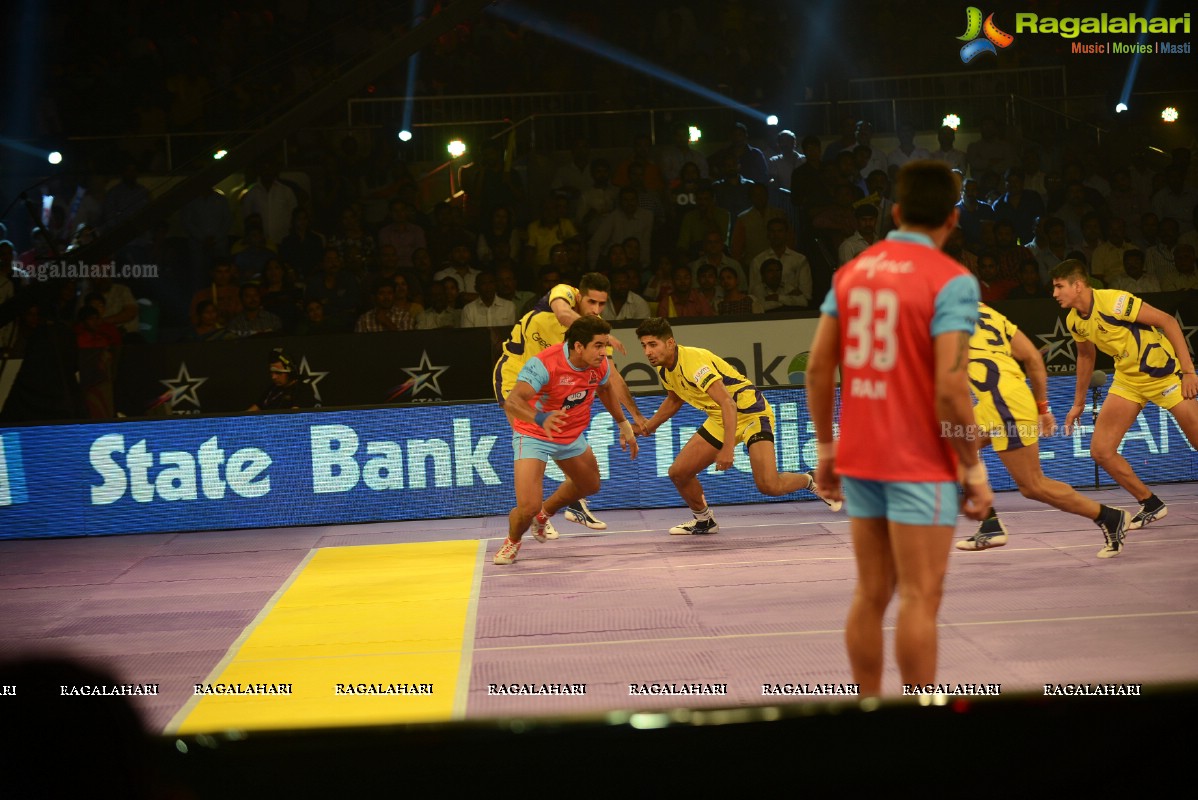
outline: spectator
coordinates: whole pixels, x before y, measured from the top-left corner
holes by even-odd
[[[131,290],[126,286],[108,277],[94,278],[90,290],[101,295],[105,301],[102,311],[103,321],[116,326],[126,335],[139,333],[139,305]]]
[[[416,320],[416,329],[425,330],[451,328],[457,328],[461,312],[449,305],[445,281],[437,281],[430,285],[428,292],[428,305]]]
[[[249,187],[241,199],[241,214],[243,219],[255,214],[260,218],[263,231],[268,242],[274,245],[280,244],[290,231],[293,211],[298,207],[298,200],[291,188],[278,180],[278,166],[272,163],[266,163],[260,168],[258,181]]]
[[[298,207],[292,213],[291,229],[279,244],[279,258],[301,276],[309,275],[318,268],[323,257],[325,242],[324,237],[311,229],[311,217],[306,208]]]
[[[390,205],[391,223],[380,230],[378,237],[379,249],[388,244],[394,249],[400,268],[410,268],[412,264],[412,254],[416,250],[427,246],[424,230],[411,221],[412,207],[403,199],[392,200]]]
[[[1009,220],[995,222],[994,229],[995,246],[992,251],[998,266],[1000,280],[1018,281],[1021,268],[1024,262],[1030,260],[1035,261],[1035,256],[1028,248],[1018,244],[1016,240],[1015,229]]]
[[[408,315],[413,321],[413,325],[423,311],[423,305],[413,298],[411,287],[407,277],[402,274],[396,274],[391,279],[394,289],[394,308]]]
[[[997,121],[992,116],[985,116],[980,123],[980,138],[969,145],[966,152],[966,158],[972,178],[979,178],[986,170],[992,170],[1000,175],[1017,163],[1015,152],[1011,145],[1001,137]]]
[[[723,291],[719,284],[719,268],[709,263],[703,263],[697,268],[696,280],[699,292],[705,297],[712,308],[718,309],[719,303],[723,298]]]
[[[839,264],[842,266],[855,258],[874,243],[877,239],[878,212],[876,207],[870,204],[865,204],[854,207],[854,216],[857,222],[857,231],[842,242],[839,248]]]
[[[1035,299],[1043,299],[1051,296],[1041,282],[1040,278],[1039,267],[1034,257],[1029,257],[1021,263],[1018,272],[1019,283],[1011,289],[1006,298],[1008,300]]]
[[[633,151],[631,157],[617,166],[612,182],[618,187],[632,186],[656,193],[663,192],[667,185],[660,168],[652,159],[651,154],[652,142],[650,136],[643,134],[637,134],[633,140]],[[643,176],[643,187],[636,187],[630,170],[633,166],[639,167]]]
[[[210,300],[203,300],[198,303],[196,310],[198,320],[187,339],[189,341],[217,341],[238,338],[220,323],[217,306]]]
[[[1195,249],[1193,245],[1179,243],[1174,250],[1174,263],[1175,271],[1160,280],[1162,290],[1172,292],[1198,289],[1198,272],[1196,266]]]
[[[495,207],[504,206],[510,209],[520,208],[524,198],[523,184],[518,174],[504,163],[503,151],[495,141],[489,140],[482,144],[478,160],[473,164],[461,170],[460,183],[467,196],[467,216],[475,225],[490,219]]]
[[[724,247],[727,243],[730,231],[731,215],[724,209],[717,206],[714,201],[714,194],[709,184],[701,184],[695,195],[695,207],[684,214],[677,242],[677,249],[692,257],[698,254],[701,246],[709,234],[716,234]]]
[[[1176,219],[1169,218],[1162,218],[1159,225],[1159,242],[1144,253],[1145,267],[1147,273],[1160,279],[1168,276],[1177,271],[1174,264],[1174,250],[1179,240],[1179,225]]]
[[[445,267],[433,275],[434,281],[443,281],[449,278],[455,282],[458,292],[463,298],[463,303],[471,301],[477,296],[475,282],[480,271],[471,264],[471,249],[468,242],[463,239],[454,244],[450,252],[450,257]]]
[[[606,217],[616,208],[620,189],[610,182],[611,166],[606,159],[596,159],[590,163],[590,185],[581,191],[578,203],[576,217],[578,229],[589,237],[593,237]]]
[[[711,185],[716,205],[728,211],[732,220],[751,207],[752,203],[750,190],[756,183],[745,178],[740,172],[736,157],[731,153],[725,153],[723,157],[715,161],[717,179]]]
[[[719,274],[719,280],[724,294],[717,308],[719,316],[765,313],[761,302],[757,297],[750,294],[746,294],[740,290],[737,276],[734,270],[725,267]]]
[[[495,272],[498,296],[511,302],[516,310],[517,318],[522,315],[521,310],[529,303],[535,300],[537,296],[532,292],[519,290],[515,270],[511,265],[505,264],[496,268]]]
[[[1185,186],[1185,171],[1179,165],[1172,165],[1164,170],[1165,186],[1152,195],[1151,208],[1160,220],[1171,219],[1178,223],[1182,234],[1193,230],[1192,220],[1195,208],[1198,204],[1198,189]]]
[[[601,314],[602,318],[609,321],[634,320],[647,319],[650,315],[649,306],[645,299],[631,290],[632,278],[632,270],[626,268],[611,271],[611,290],[608,302]]]
[[[778,154],[767,158],[767,172],[769,176],[769,184],[771,188],[778,187],[790,190],[793,171],[805,163],[807,157],[796,149],[797,136],[790,130],[783,130],[778,133],[777,140]]]
[[[979,199],[979,183],[973,179],[967,179],[963,184],[961,201],[956,205],[959,215],[959,226],[964,233],[966,246],[976,250],[988,241],[992,241],[992,234],[989,229],[994,220],[994,210]]]
[[[490,217],[477,239],[476,250],[478,262],[483,265],[491,265],[508,260],[515,261],[523,256],[523,241],[520,231],[513,225],[511,210],[505,206],[498,206],[493,209]]]
[[[358,313],[361,302],[361,286],[357,277],[343,268],[339,251],[333,247],[327,247],[322,262],[322,268],[306,283],[306,299],[322,301],[324,316],[329,326],[338,331],[348,331]]]
[[[672,187],[680,181],[682,168],[687,163],[695,164],[699,177],[707,177],[706,158],[690,146],[690,126],[685,123],[676,123],[671,127],[671,143],[660,150],[658,162],[667,187]]]
[[[965,153],[954,147],[956,131],[944,124],[937,132],[939,149],[930,153],[930,158],[947,163],[950,168],[959,172],[964,175],[967,168]]]
[[[551,182],[551,187],[554,192],[562,194],[568,201],[568,213],[572,216],[577,212],[579,198],[583,190],[591,185],[589,166],[591,162],[589,147],[586,137],[577,137],[573,142],[570,161],[558,168]]]
[[[629,238],[635,238],[640,242],[651,242],[653,226],[653,214],[647,210],[639,207],[635,190],[630,187],[626,187],[619,192],[619,208],[605,216],[598,226],[588,245],[587,258],[588,265],[593,268],[599,263],[599,254],[607,252],[613,244],[622,244]]]
[[[281,321],[283,331],[292,331],[298,322],[301,312],[302,293],[296,288],[287,271],[278,259],[272,258],[265,265],[259,280],[262,307],[277,316]]]
[[[812,295],[812,270],[807,258],[789,246],[790,237],[789,224],[784,220],[771,220],[767,229],[769,247],[754,257],[750,263],[748,274],[749,293],[756,294],[761,282],[761,264],[770,257],[779,260],[782,265],[782,273],[781,280],[783,285],[799,287],[809,299]]]
[[[727,267],[732,269],[738,274],[738,283],[744,290],[751,286],[744,269],[738,261],[727,255],[722,241],[717,233],[708,233],[704,240],[703,247],[699,258],[689,264],[692,274],[692,278],[697,282],[698,270],[705,265],[714,267],[717,271]]]
[[[909,161],[931,159],[931,154],[925,149],[914,144],[914,127],[908,123],[899,124],[897,132],[899,146],[887,155],[887,175],[890,180],[894,181],[900,168]]]
[[[779,209],[768,206],[769,190],[767,186],[760,184],[753,184],[749,187],[750,207],[738,215],[733,226],[731,241],[731,256],[743,266],[747,267],[755,256],[769,246],[767,231],[768,224],[774,220],[785,221],[785,213]]]
[[[376,240],[365,231],[359,214],[353,207],[344,209],[341,215],[341,226],[339,232],[329,240],[326,246],[335,248],[340,256],[342,267],[358,277],[363,276],[370,265],[376,262]]]
[[[113,392],[117,358],[122,340],[121,333],[114,325],[104,322],[101,315],[104,298],[94,293],[79,311],[78,320],[74,329],[79,357],[78,366],[78,379],[88,416],[93,419],[107,419],[115,416]]]
[[[725,161],[729,155],[733,158],[735,171],[749,181],[768,185],[769,179],[767,163],[763,151],[748,143],[748,128],[742,123],[738,122],[733,125],[727,146],[713,155],[708,161],[710,175],[715,176],[726,172]]]
[[[1056,217],[1048,217],[1043,222],[1044,231],[1046,242],[1042,245],[1038,245],[1035,251],[1036,258],[1040,268],[1042,284],[1048,285],[1050,272],[1057,264],[1066,259],[1069,251],[1065,223]]]
[[[1113,279],[1108,284],[1110,288],[1122,290],[1140,296],[1146,293],[1158,292],[1162,291],[1162,286],[1157,277],[1146,273],[1144,255],[1141,251],[1133,249],[1123,253],[1123,268],[1124,274]]]
[[[1010,168],[1005,174],[1006,193],[993,203],[994,221],[1006,221],[1011,223],[1020,242],[1027,243],[1035,237],[1035,221],[1044,214],[1044,203],[1039,194],[1024,187],[1024,173],[1020,168]]]
[[[241,311],[240,290],[234,278],[235,273],[232,263],[226,258],[220,258],[213,264],[211,272],[211,282],[209,286],[199,290],[192,296],[190,317],[192,325],[198,324],[198,305],[205,300],[211,301],[215,306],[219,323],[223,326],[234,316]]]
[[[244,337],[282,331],[282,322],[278,316],[262,308],[261,294],[258,285],[251,283],[246,283],[241,288],[241,299],[242,311],[231,319],[227,327],[230,332],[236,336]]]
[[[463,307],[460,319],[460,328],[476,327],[512,327],[516,321],[516,308],[513,302],[498,296],[496,276],[490,272],[483,272],[475,279],[478,297]]]
[[[233,263],[237,269],[240,282],[250,281],[260,274],[267,261],[278,256],[267,241],[261,220],[254,214],[245,219],[243,237],[232,247]]]
[[[321,336],[333,333],[339,333],[344,331],[331,325],[325,316],[323,302],[318,299],[312,299],[305,302],[305,316],[297,328],[297,334],[305,336]]]
[[[806,274],[807,286],[806,291],[797,285],[782,283],[783,269],[781,261],[775,258],[768,258],[760,265],[761,283],[754,296],[759,300],[764,311],[782,311],[808,307],[811,301],[810,272]]]
[[[413,320],[409,314],[395,306],[395,287],[393,283],[381,282],[373,289],[374,308],[359,316],[354,327],[355,333],[371,333],[410,330],[413,326]]]
[[[529,224],[527,229],[526,246],[533,252],[532,263],[538,267],[549,263],[550,249],[556,244],[561,244],[578,234],[571,219],[565,215],[567,201],[565,197],[560,195],[554,195],[544,200],[541,216]]]
[[[657,316],[671,318],[715,316],[715,310],[711,308],[706,299],[693,285],[691,269],[683,264],[674,269],[670,288],[662,287],[658,301]]]
[[[981,301],[990,304],[1004,300],[1013,288],[1018,284],[1014,281],[1000,279],[999,274],[998,264],[994,256],[988,253],[984,253],[978,256],[976,273],[981,292]]]

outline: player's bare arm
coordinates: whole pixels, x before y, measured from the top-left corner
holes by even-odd
[[[1018,330],[1011,340],[1012,356],[1021,363],[1029,381],[1038,410],[1040,436],[1052,436],[1055,431],[1056,423],[1048,403],[1047,386],[1047,371],[1041,354],[1028,337]]]
[[[659,408],[649,420],[645,424],[646,435],[651,435],[654,431],[677,413],[682,408],[684,404],[680,397],[675,393],[670,390]]]
[[[617,402],[627,410],[634,432],[640,435],[648,435],[649,432],[647,428],[648,421],[637,406],[624,379],[615,367],[614,362],[609,359],[609,384]],[[617,415],[613,414],[613,419]],[[609,342],[611,338],[609,334]]]
[[[557,410],[546,413],[538,423],[538,415],[531,404],[536,392],[531,385],[523,381],[518,381],[506,399],[504,406],[506,412],[514,418],[534,424],[538,424],[552,436],[557,434],[564,422],[565,412]]]
[[[835,471],[835,462],[833,406],[835,376],[839,361],[839,330],[837,318],[824,314],[820,319],[809,356],[806,376],[809,410],[815,427],[818,455],[816,477],[818,489],[831,499],[844,501],[839,477]]]
[[[1198,375],[1196,375],[1192,356],[1189,351],[1188,343],[1176,319],[1172,316],[1146,303],[1142,303],[1137,318],[1138,322],[1160,328],[1173,347],[1181,367],[1183,396],[1188,399],[1194,398],[1198,393]]]
[[[934,340],[935,364],[935,390],[937,414],[942,425],[947,423],[949,431],[970,431],[975,420],[968,384],[968,342],[971,334],[961,331],[952,331],[936,336]],[[962,485],[964,490],[963,513],[971,519],[982,520],[988,513],[993,501],[993,494],[988,482],[984,467],[979,458],[977,438],[963,434],[947,436],[950,445],[956,453],[964,473]]]
[[[1076,367],[1077,371],[1074,403],[1071,407],[1065,419],[1065,434],[1070,436],[1074,425],[1080,417],[1085,407],[1086,394],[1089,389],[1096,359],[1096,347],[1092,342],[1075,342],[1076,348]]]
[[[610,377],[608,382],[599,386],[595,393],[616,422],[620,431],[620,444],[623,449],[629,449],[630,458],[635,459],[639,451],[639,446],[632,426],[625,415],[615,389],[612,385]],[[613,370],[610,374],[613,379],[617,373]]]
[[[720,405],[723,424],[723,444],[715,460],[716,471],[723,471],[729,469],[732,465],[735,454],[737,422],[737,408],[723,383],[715,379],[707,388],[707,394]]]

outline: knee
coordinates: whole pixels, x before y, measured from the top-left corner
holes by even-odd
[[[581,497],[587,497],[598,492],[600,487],[600,480],[597,474],[593,478],[588,476],[584,481],[576,481],[575,484],[579,492]]]
[[[668,473],[669,478],[676,486],[687,481],[694,476],[680,468],[676,464],[670,466]]]
[[[1019,482],[1018,488],[1022,496],[1029,499],[1038,501],[1043,499],[1045,493],[1042,484],[1041,480],[1034,480],[1027,482]]]
[[[785,493],[780,480],[776,477],[772,479],[756,475],[754,477],[756,488],[762,494],[768,496],[779,496]]]
[[[1099,465],[1103,465],[1109,462],[1117,453],[1116,447],[1105,445],[1096,445],[1091,442],[1091,456]]]
[[[859,582],[855,593],[858,604],[867,608],[880,615],[885,612],[893,596],[894,590],[893,584],[887,583],[868,584]]]
[[[542,504],[542,500],[538,499],[534,501],[530,500],[518,501],[516,512],[520,518],[531,522],[532,518],[541,510]]]

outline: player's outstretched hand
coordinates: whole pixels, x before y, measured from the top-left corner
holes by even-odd
[[[1066,435],[1071,435],[1075,424],[1081,416],[1084,406],[1080,404],[1074,404],[1071,408],[1066,417],[1064,425],[1064,430]]]
[[[987,482],[974,483],[966,482],[962,484],[964,495],[962,502],[962,512],[966,517],[978,521],[984,520],[992,507],[993,501],[993,491]]]
[[[835,469],[835,459],[829,458],[819,460],[815,472],[816,488],[821,496],[828,500],[843,502],[844,498],[840,477]]]
[[[636,434],[631,423],[625,422],[620,424],[619,428],[620,432],[620,448],[629,450],[630,459],[635,459],[639,452],[639,444],[636,439]]]
[[[1050,412],[1039,415],[1039,435],[1046,438],[1051,437],[1056,433],[1057,424],[1054,415]]]
[[[555,436],[560,430],[565,423],[566,413],[561,410],[550,411],[542,423],[542,427],[552,436]]]
[[[637,436],[647,436],[651,435],[651,431],[649,427],[649,420],[642,414],[637,413],[633,417],[632,425]]]
[[[608,333],[609,345],[622,355],[626,355],[627,351],[623,343],[619,341],[616,336],[609,334]]]
[[[1198,396],[1198,375],[1191,373],[1187,373],[1182,375],[1182,391],[1184,399],[1192,399]]]

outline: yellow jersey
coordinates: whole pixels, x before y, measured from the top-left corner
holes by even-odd
[[[707,392],[708,387],[717,380],[722,382],[740,413],[745,414],[762,412],[768,408],[765,398],[750,381],[727,362],[706,349],[678,345],[675,365],[671,369],[661,365],[657,369],[662,385],[685,402],[711,415],[720,415],[720,406]]]
[[[1076,342],[1088,341],[1114,359],[1116,373],[1128,379],[1159,379],[1175,374],[1179,368],[1174,348],[1159,328],[1137,322],[1142,304],[1141,299],[1126,291],[1094,289],[1093,304],[1088,316],[1084,317],[1074,308],[1069,313],[1065,324]]]
[[[1024,373],[1012,353],[1012,339],[1018,332],[1017,327],[1007,318],[984,303],[978,303],[978,323],[969,341],[969,353],[971,362],[990,362],[996,369],[994,378],[1012,378],[1021,383],[1025,380]],[[975,397],[979,389],[989,391],[989,387],[978,386],[975,380]]]
[[[503,352],[493,371],[493,379],[496,398],[502,402],[511,391],[523,366],[545,349],[564,342],[566,328],[561,325],[552,309],[552,301],[559,299],[565,299],[573,308],[577,308],[580,296],[578,288],[564,284],[560,284],[553,287],[549,293],[541,297],[530,311],[517,322],[502,347]]]

